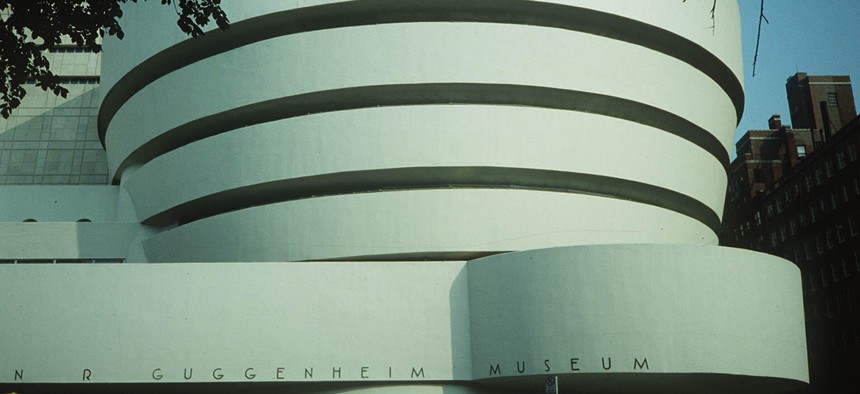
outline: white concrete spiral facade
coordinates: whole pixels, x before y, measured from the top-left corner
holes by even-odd
[[[214,33],[199,40],[176,41],[176,36],[148,37],[121,44],[124,55],[105,62],[105,80],[111,85],[100,118],[112,173],[129,191],[141,221],[166,229],[143,245],[149,261],[211,261],[215,255],[248,261],[351,259],[363,256],[395,260],[414,255],[454,258],[562,245],[605,243],[716,243],[715,231],[722,211],[726,161],[743,96],[739,96],[738,57],[735,4],[719,5],[730,35],[689,34],[702,7],[662,5],[691,18],[638,21],[633,17],[654,12],[653,6],[634,2],[611,6],[593,2],[472,1],[435,3],[379,1],[227,3],[235,22],[228,34]],[[485,212],[505,212],[507,231],[495,231],[493,221],[473,221],[471,226],[451,226],[469,209],[464,200],[479,200]],[[150,29],[162,22],[151,6],[129,9],[129,27]],[[343,246],[360,223],[373,229],[354,251]],[[420,220],[426,208],[435,216],[410,238],[402,227]],[[249,247],[248,238],[271,244],[273,233],[284,248]],[[329,235],[309,244],[307,235],[296,227]],[[233,236],[237,226],[251,228],[247,238]],[[606,219],[606,209],[624,213],[624,219]],[[450,209],[431,208],[433,200],[450,202]],[[576,226],[550,225],[553,220],[576,222]],[[454,245],[451,240],[472,238],[477,242]],[[711,56],[714,64],[700,64],[702,53]],[[543,201],[540,208],[526,206],[528,201]],[[341,232],[318,223],[337,223]],[[203,254],[173,245],[192,245]],[[383,247],[388,241],[401,247]]]
[[[107,40],[99,124],[118,198],[117,217],[135,216],[114,239],[130,239],[128,262],[139,263],[83,267],[0,269],[1,314],[23,328],[0,321],[0,332],[9,332],[10,344],[0,343],[0,382],[151,384],[210,383],[238,391],[475,393],[541,391],[542,376],[552,374],[577,392],[779,392],[800,387],[808,381],[799,270],[780,258],[714,246],[723,205],[730,145],[743,105],[738,8],[734,1],[717,1],[718,30],[709,30],[711,1],[569,0],[361,0],[357,1],[235,0],[223,4],[233,22],[231,29],[190,40],[175,31],[172,10],[151,3],[128,7],[123,22],[128,34],[124,43]],[[34,284],[46,284],[68,295],[47,305]],[[246,385],[265,381],[279,387]]]

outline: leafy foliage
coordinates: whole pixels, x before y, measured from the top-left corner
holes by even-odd
[[[36,86],[66,98],[68,90],[60,85],[60,78],[50,70],[50,64],[43,51],[60,44],[64,38],[78,46],[88,48],[98,53],[101,49],[100,40],[106,34],[122,39],[124,34],[119,22],[122,15],[121,4],[129,2],[137,2],[137,0],[0,0],[0,115],[8,119],[12,110],[19,106],[26,93],[23,85],[29,80],[35,80]],[[182,31],[193,37],[202,36],[204,27],[212,20],[222,30],[229,28],[229,20],[220,6],[220,0],[160,0],[163,5],[173,5],[178,17],[177,24]]]

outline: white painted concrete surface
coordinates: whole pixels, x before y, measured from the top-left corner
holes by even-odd
[[[0,383],[21,385],[115,383],[117,388],[170,388],[164,383],[199,382],[199,389],[278,390],[289,392],[373,392],[472,393],[541,391],[544,374],[554,374],[574,392],[778,392],[799,388],[808,380],[799,272],[792,264],[776,257],[714,246],[724,199],[728,153],[743,102],[737,3],[720,0],[713,30],[709,1],[570,0],[562,1],[477,0],[255,1],[225,1],[234,28],[189,41],[173,27],[174,11],[151,2],[126,8],[126,42],[107,40],[99,124],[115,186],[84,190],[41,187],[0,190],[0,203],[15,207],[0,216],[0,273]],[[109,256],[134,264],[27,264]],[[83,214],[93,223],[74,223]],[[245,385],[263,381],[282,386]]]

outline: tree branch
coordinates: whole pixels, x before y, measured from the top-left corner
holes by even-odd
[[[768,24],[770,24],[764,13],[764,0],[761,0],[760,13],[756,43],[753,65],[752,76],[755,77],[756,73],[756,69],[759,50],[761,34],[762,24],[762,20]]]
[[[0,0],[0,12],[4,13],[0,21],[0,115],[8,119],[12,110],[18,107],[27,93],[23,86],[28,80],[34,80],[38,87],[64,97],[69,91],[59,84],[61,79],[51,71],[49,61],[44,52],[66,39],[78,46],[88,48],[98,53],[101,49],[100,40],[105,34],[123,39],[124,33],[119,23],[122,14],[121,5],[132,0]],[[220,0],[160,0],[163,5],[173,4],[178,13],[177,23],[182,31],[194,38],[204,33],[203,28],[213,20],[221,30],[229,28],[229,19],[220,7]]]

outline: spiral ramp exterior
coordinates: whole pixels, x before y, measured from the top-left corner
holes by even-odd
[[[194,387],[312,392],[521,392],[542,390],[544,375],[557,375],[562,386],[580,392],[777,392],[801,387],[808,380],[799,272],[788,260],[715,246],[723,206],[730,146],[743,106],[738,10],[735,1],[718,1],[716,30],[709,30],[711,2],[563,0],[460,0],[262,1],[225,1],[232,28],[190,40],[175,31],[170,8],[144,4],[126,8],[124,42],[106,41],[99,126],[120,206],[143,229],[130,241],[128,261],[154,264],[8,268],[0,292],[17,295],[0,310],[23,321],[27,332],[0,322],[15,344],[0,346],[0,381],[38,384],[101,383],[118,385],[200,383]],[[65,297],[43,306],[35,318],[28,315],[40,298],[32,283],[47,284]],[[53,316],[75,327],[58,334],[42,322]],[[45,337],[69,356],[51,358]],[[107,332],[95,339],[85,333]]]

